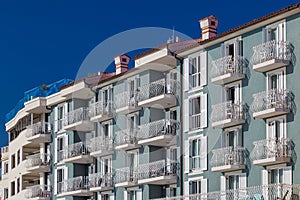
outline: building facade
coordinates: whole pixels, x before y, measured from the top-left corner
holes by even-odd
[[[9,135],[9,145],[2,148],[1,160],[2,174],[0,185],[2,199],[25,199],[84,200],[93,199],[103,200],[124,199],[129,200],[162,199],[300,199],[300,173],[297,158],[299,139],[297,131],[299,122],[297,115],[297,97],[300,91],[297,87],[299,66],[298,61],[300,42],[300,8],[298,3],[221,34],[216,34],[218,21],[213,15],[200,20],[203,38],[195,40],[169,43],[136,56],[134,68],[128,69],[130,57],[124,54],[115,57],[116,71],[111,73],[104,72],[76,81],[64,80],[28,91],[15,109],[7,115],[6,129]]]

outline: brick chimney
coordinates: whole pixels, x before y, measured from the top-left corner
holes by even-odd
[[[202,30],[202,40],[210,39],[211,38],[217,35],[217,30],[216,32],[218,25],[218,19],[212,15],[207,17],[206,17],[200,20],[199,19],[200,26]]]
[[[116,70],[116,75],[126,71],[128,70],[128,66],[130,59],[130,57],[129,56],[125,54],[120,54],[122,55],[117,56],[114,58],[115,62]]]

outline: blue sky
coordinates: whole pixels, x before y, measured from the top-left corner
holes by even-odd
[[[100,43],[111,36],[130,29],[144,27],[162,27],[176,30],[194,38],[200,37],[200,31],[198,20],[212,14],[219,19],[218,33],[222,32],[297,2],[292,0],[263,1],[259,0],[247,1],[246,5],[240,1],[181,1],[101,1],[91,0],[87,1],[67,0],[36,0],[16,1],[0,1],[0,69],[2,97],[0,107],[0,146],[7,144],[7,137],[4,126],[4,115],[11,110],[22,96],[25,91],[44,83],[48,84],[63,78],[69,78],[74,79],[81,64],[90,51]]]

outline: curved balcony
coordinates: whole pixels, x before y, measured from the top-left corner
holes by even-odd
[[[115,101],[116,113],[121,114],[126,114],[137,111],[141,109],[142,108],[138,107],[138,97],[137,99],[138,94],[136,92],[134,93],[130,91],[126,91],[115,95]]]
[[[35,124],[27,126],[27,130],[26,135],[27,141],[38,144],[41,143],[47,143],[51,142],[51,124],[47,122],[40,122]]]
[[[256,118],[267,118],[285,114],[289,113],[291,110],[291,105],[292,101],[290,96],[290,92],[287,90],[272,89],[267,91],[262,92],[253,95],[254,100],[251,106],[251,108],[253,112],[253,117]]]
[[[173,184],[177,182],[177,162],[173,161],[172,162],[168,162],[164,160],[160,160],[153,162],[139,165],[138,170],[138,184],[145,184],[164,185]]]
[[[91,131],[94,129],[94,123],[90,121],[89,109],[87,108],[82,108],[84,107],[77,109],[69,112],[66,117],[64,121],[64,129],[67,130],[88,131],[86,132]]]
[[[104,103],[106,102],[98,101],[100,102],[96,102],[90,105],[89,110],[90,116],[90,120],[94,122],[100,122],[114,118],[113,117],[113,111],[112,113],[113,108],[113,104],[111,101]]]
[[[219,85],[223,85],[232,82],[245,78],[245,76],[243,72],[243,63],[244,65],[243,57],[239,56],[232,57],[231,55],[212,61],[212,65],[213,63],[212,76],[212,83]]]
[[[252,144],[254,144],[254,148],[252,152],[251,151],[251,156],[254,165],[258,165],[263,166],[287,163],[291,162],[292,150],[292,143],[289,139],[283,138],[278,139],[276,138],[270,138],[264,140],[256,141]]]
[[[277,41],[273,40],[254,47],[253,48],[254,53],[252,57],[253,69],[256,71],[260,72],[264,72],[272,70],[289,65],[290,62],[291,52],[289,43],[284,41]]]
[[[113,190],[113,183],[112,174],[110,173],[104,173],[100,172],[98,173],[90,174],[89,177],[89,183],[90,191],[93,192],[100,192],[109,190]]]
[[[65,148],[63,152],[63,162],[68,163],[72,163],[85,164],[92,163],[92,158],[89,153],[88,147],[85,143],[81,142],[77,143],[71,144],[66,147]]]
[[[137,136],[138,130],[136,129],[127,129],[125,130],[118,131],[116,132],[115,143],[115,149],[118,150],[129,150],[139,148],[140,146],[138,143]]]
[[[176,137],[177,121],[175,120],[171,120],[164,119],[152,122],[139,126],[138,135],[137,140],[138,138],[138,144],[142,145],[146,145],[161,146],[161,147],[168,146],[172,145],[176,143]]]
[[[115,175],[114,177],[115,187],[128,187],[132,186],[137,185],[138,178],[138,174],[137,169],[134,169],[130,167],[126,167],[124,168],[116,169]]]
[[[43,154],[38,153],[38,154],[31,155],[27,157],[25,165],[28,171],[32,173],[37,173],[50,172],[50,154],[42,153]]]
[[[36,185],[38,186],[34,186],[26,188],[25,197],[26,199],[43,200],[50,200],[51,198],[51,190],[49,186],[45,185]]]
[[[108,137],[99,136],[92,139],[91,138],[90,149],[90,155],[94,157],[98,157],[110,155],[114,153],[113,146],[113,142],[112,138]]]
[[[215,128],[224,128],[241,124],[245,123],[243,110],[242,103],[234,103],[231,101],[230,101],[218,104],[212,106],[212,119],[211,117],[212,123],[212,127]]]
[[[218,172],[225,172],[239,170],[245,169],[246,165],[246,160],[245,155],[246,149],[243,147],[235,147],[229,146],[231,147],[228,147],[217,149],[212,150],[213,155],[211,159],[211,164],[212,168],[211,171]]]
[[[78,177],[70,178],[62,182],[58,183],[58,196],[91,196],[92,194],[93,193],[89,191],[89,177],[87,176],[80,176]]]
[[[176,95],[175,97],[176,92],[177,84],[175,80],[171,80],[167,82],[165,79],[160,79],[160,80],[152,82],[143,86],[139,88],[139,99],[138,106],[145,107],[150,107],[154,108],[163,109],[172,107],[176,106]]]

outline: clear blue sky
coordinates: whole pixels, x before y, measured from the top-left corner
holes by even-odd
[[[90,0],[86,1],[70,0],[33,0],[20,1],[0,1],[0,70],[1,82],[0,86],[2,91],[0,107],[0,146],[7,144],[7,138],[4,126],[4,117],[7,112],[14,107],[25,91],[45,83],[50,83],[63,78],[69,78],[74,79],[83,60],[92,49],[105,39],[120,32],[139,27],[156,27],[173,28],[194,38],[200,37],[200,32],[198,20],[212,14],[219,19],[218,33],[222,32],[297,2],[293,0],[280,0],[224,1],[164,1],[160,0],[144,1],[108,1]]]

